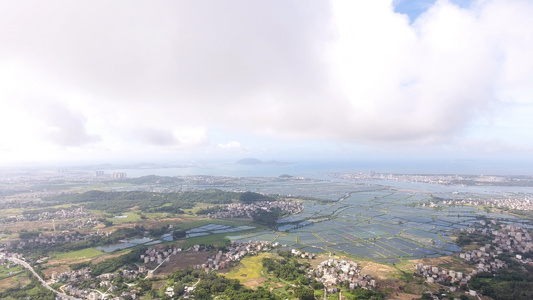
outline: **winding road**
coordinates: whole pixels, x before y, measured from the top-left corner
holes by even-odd
[[[18,264],[29,270],[33,273],[33,275],[37,277],[40,283],[47,289],[53,292],[62,299],[76,300],[80,300],[82,298],[78,298],[71,296],[67,295],[54,289],[47,284],[40,276],[40,275],[36,273],[32,266],[30,265],[26,262],[17,258],[7,257],[7,261],[8,260],[16,264]]]

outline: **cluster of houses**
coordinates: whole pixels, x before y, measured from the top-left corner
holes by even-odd
[[[304,259],[306,258],[313,259],[317,256],[316,255],[315,253],[303,252],[296,249],[291,249],[291,254],[294,256]]]
[[[226,248],[226,252],[218,251],[216,255],[209,257],[207,261],[203,264],[198,264],[193,266],[194,269],[203,269],[207,272],[211,270],[218,270],[227,268],[231,266],[233,262],[239,261],[247,255],[256,255],[260,253],[260,252],[269,251],[272,249],[280,246],[279,243],[271,243],[267,241],[251,241],[243,243],[238,243],[232,242],[230,246]]]
[[[72,219],[67,222],[55,223],[55,221],[53,225],[55,228],[55,230],[63,230],[61,231],[70,230],[87,229],[91,229],[100,224],[100,223],[97,219],[93,217],[85,218],[78,217],[73,219]]]
[[[60,245],[88,239],[94,236],[101,236],[101,237],[110,235],[113,232],[105,232],[101,230],[95,231],[84,234],[77,232],[73,233],[69,232],[63,232],[54,234],[46,235],[40,232],[38,236],[32,238],[22,239],[18,241],[7,241],[2,245],[4,250],[25,249],[35,247],[43,247],[56,246]]]
[[[232,262],[237,262],[247,255],[256,255],[261,252],[268,251],[281,246],[279,243],[271,243],[267,241],[251,241],[243,243],[238,243],[232,242],[230,246],[227,247],[225,252],[219,251],[214,255],[208,257],[204,263],[191,266],[195,269],[202,269],[208,272],[214,270],[218,270],[227,268],[231,266]],[[184,251],[203,251],[210,250],[201,245],[194,245],[188,249],[184,249],[173,246],[166,248],[148,248],[145,253],[140,255],[140,260],[145,263],[139,267],[138,272],[143,273],[150,272],[148,264],[161,264],[166,262],[171,255]]]
[[[195,286],[195,285],[190,286],[186,285],[184,287],[183,293],[183,297],[184,299],[193,298],[192,293],[194,292]],[[175,290],[174,287],[167,287],[165,291],[165,294],[170,297],[172,298],[175,294]]]
[[[533,199],[527,198],[475,198],[457,199],[447,200],[440,202],[444,205],[449,205],[462,206],[466,205],[477,206],[488,206],[500,208],[508,208],[513,210],[517,210],[528,211],[533,210]]]
[[[1,220],[7,222],[29,221],[48,220],[58,219],[81,218],[85,218],[87,217],[92,218],[93,216],[90,212],[84,209],[84,207],[75,207],[77,208],[61,209],[57,210],[54,212],[50,211],[46,211],[38,213],[26,213],[7,217]]]
[[[495,247],[497,251],[504,251],[506,250],[510,252],[523,252],[521,253],[533,252],[533,241],[532,237],[528,231],[524,228],[519,226],[511,225],[502,225],[501,230],[496,230],[492,231],[493,236],[494,234],[494,239],[492,243]]]
[[[326,288],[327,293],[334,293],[338,292],[337,284],[338,285],[347,281],[350,289],[355,289],[359,287],[367,289],[373,289],[376,287],[376,283],[375,279],[372,279],[370,275],[362,274],[360,272],[361,270],[357,262],[343,260],[339,260],[331,258],[320,263],[315,269],[310,269],[308,272],[308,278],[314,278],[318,281],[322,282]]]
[[[293,213],[298,213],[302,211],[303,207],[301,203],[297,201],[259,201],[261,202],[250,203],[252,204],[235,203],[226,205],[223,210],[216,212],[210,213],[206,216],[213,219],[224,218],[251,218],[260,210],[267,211],[271,211],[274,209],[279,209],[286,212]]]
[[[461,252],[459,256],[467,262],[476,264],[476,270],[473,271],[473,274],[484,272],[490,272],[495,270],[504,268],[508,268],[507,263],[497,258],[497,254],[494,252],[487,252],[486,250],[490,248],[490,244],[486,244],[486,245],[478,250],[473,250],[462,253]]]
[[[499,183],[512,181],[511,179],[505,176],[493,176],[481,175],[477,176],[463,175],[426,175],[404,174],[389,174],[377,173],[372,171],[368,173],[336,173],[330,174],[331,177],[352,180],[367,180],[371,179],[378,180],[389,180],[411,182],[421,182],[425,183],[449,185],[454,184],[463,184],[467,182],[478,185],[497,182]],[[526,180],[530,182],[530,179]]]
[[[83,268],[78,270],[61,272],[62,273],[54,272],[52,273],[51,278],[53,282],[74,282],[82,280],[87,280],[92,278],[89,268]]]
[[[97,276],[91,275],[91,270],[87,268],[59,273],[55,272],[51,274],[51,282],[60,282],[65,284],[60,289],[68,295],[88,299],[102,299],[102,293],[95,291],[104,289],[111,293],[117,289],[113,284],[113,279],[118,276],[125,278],[136,279],[143,273],[150,272],[145,265],[140,265],[136,271],[128,269],[113,273],[108,273]],[[334,259],[330,259],[323,262],[315,269],[310,269],[307,274],[308,278],[314,278],[324,284],[328,293],[338,293],[337,285],[348,282],[349,288],[354,289],[358,287],[372,289],[376,287],[376,281],[369,276],[360,273],[360,268],[356,262]],[[254,255],[283,246],[278,243],[271,243],[267,241],[251,241],[243,243],[233,243],[223,251],[219,251],[209,257],[204,264],[192,266],[196,269],[202,269],[207,272],[227,268],[234,262],[240,261],[244,257],[248,255]],[[146,263],[164,263],[172,255],[183,250],[174,246],[151,248],[146,250],[144,254],[140,255],[140,259]],[[315,254],[292,249],[291,253],[298,257],[311,259],[315,257]],[[129,290],[122,293],[121,297],[129,296],[135,299],[138,293],[133,285]],[[97,279],[87,288],[79,288],[79,282]],[[186,251],[202,251],[206,248],[196,245]],[[184,289],[185,295],[194,292],[194,286],[189,286]],[[169,287],[166,291],[168,296],[175,294],[173,288]],[[17,256],[19,254],[11,254]]]
[[[124,270],[114,273],[108,273],[97,276],[92,276],[90,268],[81,268],[83,269],[62,272],[60,273],[56,272],[52,273],[50,280],[47,281],[48,284],[55,283],[64,283],[60,289],[65,294],[82,299],[103,299],[101,293],[94,291],[97,289],[103,287],[107,287],[109,291],[113,292],[116,288],[112,283],[113,278],[120,276],[124,278],[136,279],[139,274],[136,270]],[[0,252],[0,264],[4,265],[7,269],[14,267],[16,264],[8,260],[8,258],[13,258],[21,260],[25,260],[21,254]],[[84,281],[98,279],[98,281],[92,284],[87,288],[80,288],[79,283]],[[122,293],[121,297],[128,295],[135,299],[138,290],[131,288],[133,289]],[[8,276],[12,275],[8,271]]]
[[[140,255],[140,259],[146,264],[151,263],[155,263],[160,264],[164,262],[168,257],[172,255],[182,251],[182,249],[178,247],[172,246],[167,247],[169,248],[150,248],[145,251],[145,253]],[[143,272],[146,271],[144,267],[140,267],[139,271]]]
[[[116,291],[117,287],[113,285],[113,279],[116,277],[122,276],[123,278],[134,279],[138,278],[139,272],[135,270],[123,270],[119,272],[102,274],[95,277],[91,275],[90,270],[91,269],[86,268],[75,271],[69,271],[61,273],[52,273],[52,282],[65,282],[67,283],[60,288],[67,294],[76,297],[88,299],[103,299],[102,294],[94,290],[104,288],[108,292],[112,292]],[[139,292],[132,284],[130,291],[124,291],[120,297],[131,296],[134,300]],[[80,288],[77,283],[83,281],[92,279],[98,279],[98,283],[93,283],[87,288]]]
[[[533,263],[533,260],[524,258],[518,253],[526,253],[533,252],[533,240],[531,235],[528,230],[520,226],[505,224],[500,224],[493,220],[489,224],[483,220],[479,222],[483,227],[470,227],[461,230],[471,234],[477,234],[491,237],[492,241],[479,249],[465,252],[460,254],[461,258],[468,262],[474,263],[478,263],[478,267],[479,271],[488,271],[501,268],[508,268],[507,264],[496,258],[499,255],[505,252],[515,254],[516,260],[522,263]],[[492,225],[500,229],[492,229],[487,225]]]
[[[445,269],[430,265],[424,265],[423,263],[419,263],[415,265],[416,270],[415,273],[423,276],[428,283],[443,283],[448,282],[457,284],[461,285],[465,285],[471,278],[470,274],[465,276],[462,272],[457,272],[453,270],[445,270]]]
[[[524,263],[533,264],[533,260],[524,258],[519,253],[533,252],[533,245],[531,236],[525,228],[516,225],[500,224],[494,220],[488,222],[483,220],[478,224],[482,226],[473,226],[460,230],[472,234],[477,234],[491,237],[492,241],[477,249],[463,252],[458,256],[474,268],[469,274],[465,274],[451,270],[446,270],[435,266],[419,263],[415,265],[415,273],[423,276],[428,283],[449,283],[461,286],[467,285],[470,279],[475,275],[482,272],[493,272],[499,269],[505,269],[509,267],[507,263],[498,258],[499,255],[505,252],[512,254],[515,260]],[[466,293],[472,296],[477,296],[476,291],[471,290]],[[449,290],[453,292],[458,288],[452,285]]]

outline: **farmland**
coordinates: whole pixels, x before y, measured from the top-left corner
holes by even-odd
[[[209,259],[213,261],[218,249],[225,249],[232,242],[243,244],[264,241],[281,246],[279,250],[297,249],[303,253],[317,254],[320,261],[330,257],[357,260],[366,274],[383,281],[383,289],[397,292],[400,298],[423,292],[423,285],[413,278],[410,269],[415,262],[469,273],[455,254],[462,249],[454,243],[454,232],[468,227],[486,218],[495,218],[506,224],[520,224],[528,227],[525,220],[505,213],[502,209],[480,208],[466,205],[441,205],[444,199],[494,199],[533,194],[528,187],[501,188],[497,187],[444,186],[406,182],[332,180],[284,177],[280,178],[262,178],[204,177],[192,176],[176,178],[140,178],[87,186],[83,183],[64,184],[47,191],[25,192],[8,196],[5,209],[0,210],[2,242],[7,251],[19,251],[32,262],[44,260],[39,266],[47,279],[70,273],[72,267],[81,268],[91,265],[102,272],[110,272],[126,265],[132,273],[139,266],[157,270],[153,275],[160,279],[153,286],[166,285],[165,277],[193,266],[204,266]],[[283,215],[273,227],[253,222],[252,218],[232,219],[218,219],[208,218],[200,212],[219,209],[228,203],[238,203],[243,191],[253,191],[259,200],[267,196],[284,201],[298,201],[303,208],[299,213]],[[231,269],[220,270],[229,279],[237,279],[246,286],[251,288],[266,287],[271,291],[289,298],[295,291],[290,284],[265,273],[260,260],[275,253],[262,253],[256,256],[245,257]],[[15,282],[24,282],[25,273],[19,271],[0,277],[0,284],[11,288]],[[161,255],[143,263],[139,256],[146,249],[155,249]],[[184,249],[169,256],[170,249]],[[206,246],[205,250],[198,251],[198,245]],[[37,208],[27,209],[32,204],[38,204]],[[316,295],[322,295],[323,290],[316,290]],[[477,245],[465,245],[474,250]],[[196,246],[194,251],[186,250]]]

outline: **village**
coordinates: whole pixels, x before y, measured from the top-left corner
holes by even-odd
[[[352,180],[388,180],[425,183],[446,185],[463,184],[467,183],[471,185],[485,185],[507,183],[526,183],[531,184],[532,180],[531,178],[513,178],[508,176],[474,175],[445,175],[441,174],[437,175],[413,174],[401,174],[379,173],[371,171],[366,173],[334,173],[330,174],[331,177]]]
[[[445,205],[454,206],[489,206],[495,208],[515,210],[525,211],[529,211],[533,210],[533,200],[527,197],[521,198],[512,197],[504,198],[472,198],[470,197],[465,199],[461,199],[445,200],[439,203]]]
[[[30,221],[53,220],[58,219],[69,219],[76,218],[74,219],[85,218],[91,219],[96,219],[92,213],[83,207],[74,207],[67,209],[59,209],[55,211],[43,211],[35,213],[29,212],[21,214],[9,216],[4,218],[0,220],[5,223],[17,222]],[[93,226],[97,224],[94,222]],[[91,226],[87,228],[92,228]]]
[[[376,286],[376,280],[369,275],[365,274],[364,275],[360,274],[361,270],[357,262],[342,260],[338,260],[333,258],[329,258],[318,265],[318,267],[314,269],[310,269],[308,272],[308,278],[314,278],[318,281],[323,283],[326,288],[327,293],[331,294],[336,293],[339,291],[338,285],[348,281],[348,288],[353,290],[359,287],[362,288],[374,289]]]
[[[130,296],[133,300],[139,292],[134,283],[140,279],[159,276],[158,271],[182,253],[205,253],[205,255],[191,255],[205,258],[204,262],[196,262],[189,264],[192,269],[212,272],[226,269],[234,266],[247,256],[254,256],[264,252],[272,252],[280,250],[289,250],[291,255],[303,259],[314,259],[317,255],[288,247],[277,243],[271,243],[267,241],[250,241],[243,243],[232,243],[223,249],[213,252],[213,248],[202,245],[195,245],[185,250],[176,245],[160,245],[148,248],[140,254],[134,268],[128,266],[117,272],[93,275],[90,267],[84,267],[74,270],[62,272],[55,272],[46,280],[49,284],[62,283],[60,290],[67,295],[88,299],[103,299],[100,290],[104,289],[111,293],[118,289],[114,283],[118,277],[123,282],[130,282],[127,290],[120,290],[121,297]],[[421,263],[415,265],[415,275],[423,277],[427,283],[444,285],[450,293],[460,289],[472,297],[480,294],[476,291],[468,288],[468,284],[472,277],[483,272],[492,272],[509,267],[508,262],[501,258],[501,254],[511,256],[512,260],[522,264],[533,264],[531,255],[522,255],[533,252],[533,238],[526,228],[513,224],[500,223],[494,220],[482,220],[468,228],[462,229],[459,235],[475,237],[483,241],[477,249],[463,251],[457,255],[472,270],[468,273]],[[360,266],[355,262],[331,257],[319,263],[316,268],[307,268],[306,273],[308,278],[323,283],[326,293],[338,293],[341,285],[351,289],[361,288],[374,289],[377,285],[376,280],[365,274],[361,274]],[[59,242],[57,237],[41,235],[22,241],[17,245],[6,245],[0,257],[0,262],[8,268],[15,266],[13,262],[7,258],[24,259],[20,254],[8,252],[18,248]],[[61,237],[61,242],[87,239],[87,236],[67,235]],[[191,295],[194,291],[194,286],[190,285],[178,292],[183,295]],[[170,285],[166,290],[166,294],[170,296],[176,292]],[[93,234],[105,236],[109,234],[102,231],[98,231]],[[37,264],[42,261],[28,261],[28,263]],[[87,286],[84,282],[91,282]]]
[[[60,291],[68,295],[82,299],[88,299],[93,300],[104,299],[103,293],[97,289],[104,290],[108,293],[113,293],[117,288],[114,280],[120,277],[120,281],[133,283],[127,284],[130,289],[121,292],[120,296],[123,300],[127,296],[135,299],[139,294],[139,290],[133,282],[139,279],[157,276],[157,269],[171,260],[172,256],[182,252],[200,252],[212,250],[201,245],[195,245],[186,250],[175,246],[167,246],[148,248],[139,257],[136,269],[128,268],[112,273],[106,273],[96,276],[92,276],[90,267],[84,267],[77,270],[66,271],[61,273],[55,272],[46,280],[47,284],[62,283]],[[219,250],[214,255],[209,255],[204,263],[191,265],[193,269],[209,272],[220,270],[234,266],[245,257],[254,256],[262,252],[269,252],[279,249],[290,249],[291,255],[304,259],[315,259],[315,254],[288,248],[278,243],[271,243],[267,241],[250,241],[246,243],[233,243],[223,251]],[[329,293],[335,293],[339,291],[338,285],[348,281],[350,289],[361,288],[372,289],[376,287],[376,281],[368,275],[361,275],[357,262],[340,260],[330,258],[319,265],[316,269],[310,268],[306,272],[308,278],[313,278],[323,283]],[[24,260],[21,254],[4,252],[0,254],[0,264],[12,269],[15,265],[9,258]],[[181,294],[186,296],[194,292],[194,286],[185,286]],[[167,287],[165,293],[171,297],[176,292],[173,287]],[[89,285],[83,284],[90,281]]]
[[[31,235],[26,238],[22,238],[17,241],[7,241],[0,245],[0,250],[8,251],[17,249],[22,250],[37,247],[43,248],[50,247],[87,240],[94,237],[105,237],[111,235],[113,231],[96,230],[96,231],[86,233],[74,232],[68,232],[68,231],[51,234],[47,234],[39,233],[34,236]],[[78,219],[70,222],[71,226],[82,226],[90,222],[97,222],[92,220],[88,220]]]
[[[301,202],[295,201],[259,201],[261,202],[250,203],[252,204],[235,203],[229,204],[224,207],[221,211],[210,213],[206,216],[213,219],[228,218],[236,219],[245,218],[252,218],[259,210],[266,211],[271,211],[277,209],[288,213],[295,214],[301,212],[303,208]]]
[[[415,265],[415,274],[420,275],[429,283],[434,283],[446,285],[450,292],[455,292],[459,286],[469,295],[474,296],[479,294],[477,291],[468,289],[468,283],[473,276],[483,272],[492,273],[500,269],[505,269],[509,267],[508,263],[499,258],[499,255],[508,254],[513,260],[522,264],[526,264],[533,265],[533,259],[529,258],[524,258],[521,253],[529,253],[533,252],[533,241],[527,229],[519,226],[506,224],[501,224],[494,220],[489,221],[481,220],[476,226],[465,228],[462,232],[486,237],[489,242],[485,244],[477,249],[460,252],[459,256],[465,263],[473,269],[468,275],[454,270],[448,270],[435,266],[419,263]]]

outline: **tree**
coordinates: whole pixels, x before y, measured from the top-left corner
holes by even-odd
[[[173,235],[173,237],[177,239],[186,237],[186,231],[182,230],[175,230],[172,235]]]
[[[240,202],[245,203],[250,203],[262,201],[272,201],[276,200],[272,197],[264,195],[258,193],[250,192],[246,192],[241,194],[240,193],[239,200]]]
[[[302,287],[295,289],[295,295],[298,299],[303,300],[313,300],[315,299],[314,294],[314,290],[308,288]]]

